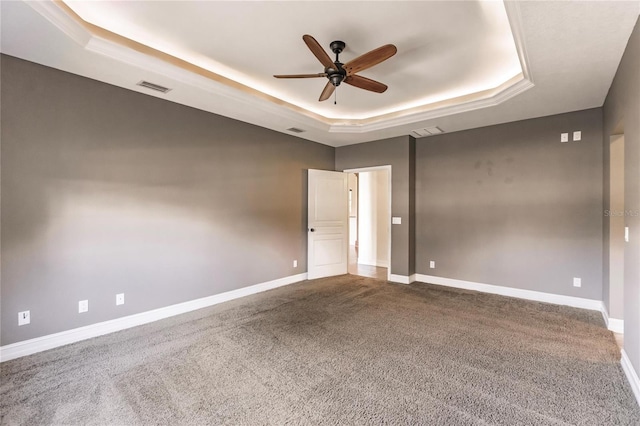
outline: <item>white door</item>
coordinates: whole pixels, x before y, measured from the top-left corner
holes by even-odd
[[[336,275],[346,274],[348,266],[348,179],[347,173],[310,169],[308,177],[308,278],[312,279]]]

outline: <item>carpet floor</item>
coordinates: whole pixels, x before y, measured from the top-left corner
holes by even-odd
[[[407,286],[347,275],[299,283],[130,329],[0,364],[0,407],[2,424],[166,425],[405,424],[450,425],[640,425],[640,411],[621,368],[619,348],[597,312],[417,283]]]

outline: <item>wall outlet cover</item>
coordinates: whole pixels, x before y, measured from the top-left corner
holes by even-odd
[[[88,311],[88,300],[81,300],[83,301],[79,301],[78,307],[78,311],[79,313],[83,313]]]
[[[396,225],[401,224],[401,217],[392,217],[392,224]]]
[[[124,293],[121,293],[116,295],[116,305],[123,305],[124,303]]]
[[[574,131],[573,134],[573,141],[580,141],[581,139],[581,131]]]
[[[569,140],[569,138],[568,133],[561,133],[561,139],[560,141],[564,143],[564,142],[568,142]]]
[[[581,287],[581,278],[574,277],[573,280],[573,286],[576,287]]]
[[[23,311],[18,313],[19,317],[18,324],[20,326],[30,324],[30,311]]]
[[[435,261],[430,261],[429,263],[429,267],[432,269],[436,268],[435,267]]]
[[[298,264],[297,260],[293,260],[293,267],[296,268],[297,268]]]

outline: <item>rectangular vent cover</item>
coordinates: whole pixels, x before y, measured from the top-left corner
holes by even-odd
[[[436,126],[432,127],[431,127],[420,129],[418,129],[411,131],[411,135],[417,138],[425,137],[438,134],[443,133],[443,130]]]
[[[149,82],[145,81],[141,81],[137,83],[137,85],[143,87],[156,91],[163,92],[161,93],[166,93],[172,90],[172,89],[162,86]]]
[[[305,132],[305,130],[293,127],[289,128],[286,130],[296,133],[301,133]]]

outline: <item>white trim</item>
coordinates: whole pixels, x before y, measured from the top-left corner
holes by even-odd
[[[358,257],[357,262],[358,264],[370,266],[387,268],[388,266],[388,262],[379,259],[359,258]]]
[[[393,118],[385,118],[384,114],[381,118],[371,117],[374,121],[360,125],[357,120],[350,120],[347,122],[342,122],[334,123],[329,126],[329,133],[342,133],[355,134],[366,133],[385,129],[453,115],[499,105],[533,87],[533,83],[520,74],[521,79],[516,82],[509,81],[504,83],[490,94],[480,98],[442,107],[433,107],[420,112],[412,113],[406,110],[399,115],[392,114]],[[417,108],[427,107],[427,104]]]
[[[306,280],[307,273],[294,275],[202,298],[157,309],[61,332],[23,341],[0,347],[0,362],[6,361],[80,341],[152,322],[221,303],[272,289]]]
[[[410,277],[408,276],[393,274],[389,273],[388,276],[388,281],[397,283],[402,284],[410,284]]]
[[[634,368],[627,354],[624,349],[620,352],[622,353],[621,360],[621,364],[627,378],[637,401],[640,406],[640,380],[637,373]]]
[[[607,310],[603,302],[601,309],[602,315],[607,326],[608,330],[609,330],[615,333],[624,334],[624,321],[620,319],[610,318]]]
[[[519,2],[515,1],[504,1],[503,3],[506,11],[511,30],[513,36],[523,75],[529,81],[533,84],[534,82],[528,64],[529,63],[523,26],[522,21],[520,6]]]
[[[51,1],[26,1],[24,2],[32,8],[78,44],[84,47],[88,43],[92,36],[92,34],[84,28],[75,20],[53,2]]]
[[[591,310],[602,311],[602,302],[598,300],[567,296],[515,288],[478,283],[460,280],[441,277],[420,274],[416,274],[417,280],[421,282],[477,291],[529,300],[569,306]]]
[[[410,284],[416,281],[416,278],[417,274],[413,274],[409,276],[400,275],[394,274],[389,274],[389,276],[388,281],[389,281],[402,284]]]
[[[624,334],[624,320],[619,319],[609,318],[607,324],[607,328],[611,331],[615,333]]]

